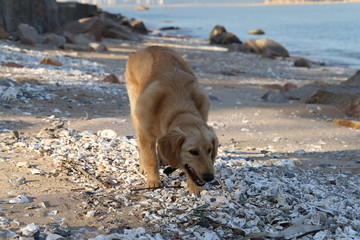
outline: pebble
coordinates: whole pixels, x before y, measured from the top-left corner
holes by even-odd
[[[18,162],[17,164],[16,162],[16,167],[21,168],[30,168],[31,166],[29,162]]]
[[[22,185],[26,183],[26,178],[24,177],[19,177],[14,179],[10,179],[10,181],[9,181],[12,185],[17,186],[18,186]]]

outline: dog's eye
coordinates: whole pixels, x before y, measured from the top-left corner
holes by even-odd
[[[212,150],[210,147],[208,150],[208,154],[210,154]]]
[[[192,154],[194,156],[198,156],[199,154],[200,153],[196,150],[189,150],[190,154]]]

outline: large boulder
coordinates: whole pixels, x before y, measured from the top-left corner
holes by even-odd
[[[256,40],[248,40],[243,44],[251,48],[252,52],[254,52],[260,54],[265,57],[289,57],[289,54],[287,50],[280,44],[272,40],[268,39],[260,39]]]
[[[31,45],[40,44],[44,43],[45,39],[45,37],[41,36],[34,27],[31,26],[27,24],[21,24],[18,26],[17,33],[18,37],[19,37],[21,42],[25,44]]]
[[[61,35],[57,35],[52,33],[45,35],[45,43],[52,46],[57,47],[59,48],[64,46],[66,43],[65,37]]]
[[[148,32],[148,31],[143,21],[135,19],[132,19],[129,24],[130,24],[130,25],[133,29],[135,31],[141,34],[147,34]]]
[[[4,28],[8,33],[15,32],[21,23],[25,23],[29,25],[34,27],[39,33],[43,33],[48,32],[54,29],[58,26],[58,6],[55,0],[0,0],[0,26]]]
[[[137,33],[131,28],[127,26],[122,25],[110,19],[102,19],[102,23],[104,28],[103,35],[104,37],[125,40],[134,41],[138,41],[141,39]]]
[[[104,29],[103,24],[100,18],[98,17],[88,17],[90,18],[85,18],[76,20],[74,21],[68,22],[64,25],[57,29],[56,28],[56,33],[59,34],[63,34],[67,32],[68,32],[75,35],[80,34],[89,33],[93,35],[96,41],[100,41],[102,38],[103,33]]]
[[[220,25],[216,25],[212,30],[209,36],[209,40],[210,44],[221,44],[223,45],[235,43],[242,43],[236,35],[232,33],[226,31],[225,27],[224,27]]]
[[[325,90],[319,90],[314,94],[307,100],[306,99],[306,103],[311,104],[326,104],[335,106],[344,113],[349,116],[356,117],[360,116],[360,93],[354,94],[349,94],[348,92],[344,93],[335,93]]]

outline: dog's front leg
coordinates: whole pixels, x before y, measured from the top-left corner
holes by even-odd
[[[147,174],[147,187],[152,188],[160,187],[162,185],[160,180],[159,171],[159,165],[156,154],[156,143],[155,139],[151,139],[144,134],[140,131],[139,130],[138,137],[139,150],[140,158],[140,171]]]

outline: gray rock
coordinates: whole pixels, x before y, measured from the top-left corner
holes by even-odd
[[[224,27],[220,25],[216,25],[212,30],[209,36],[209,40],[210,44],[227,44],[238,43],[242,43],[236,35],[232,33],[226,31],[225,27]]]
[[[289,54],[287,50],[280,44],[270,39],[260,39],[256,40],[248,40],[243,44],[250,47],[253,52],[260,54],[265,57],[289,57]]]
[[[45,38],[39,34],[35,28],[27,24],[23,24],[23,23],[19,25],[17,30],[17,34],[20,39],[21,42],[26,44],[33,45],[37,44],[41,44],[45,42]]]
[[[138,19],[133,19],[130,21],[130,25],[133,29],[135,31],[141,34],[147,34],[148,32],[148,31],[143,21],[137,20]]]
[[[296,67],[301,67],[310,68],[310,64],[308,60],[307,62],[307,60],[303,58],[298,58],[300,59],[295,60],[294,65]]]
[[[59,48],[59,47],[63,47],[66,43],[65,37],[63,36],[62,36],[55,34],[51,33],[51,34],[46,35],[45,39],[45,43]]]
[[[354,75],[344,82],[341,84],[352,86],[360,86],[360,70],[358,71],[354,74]]]

